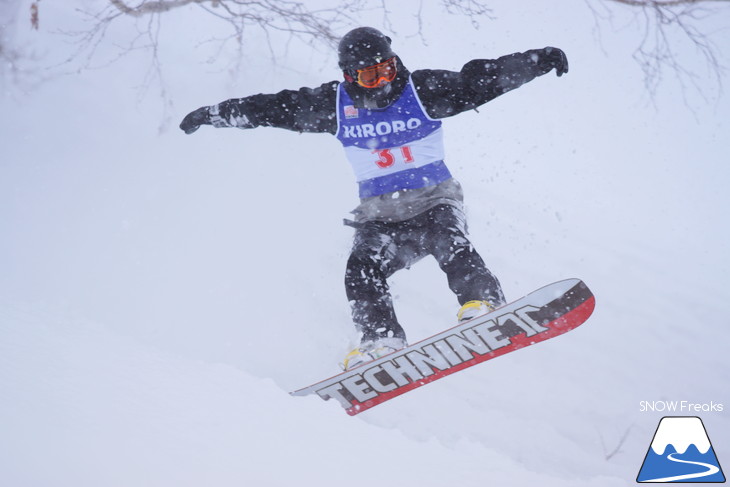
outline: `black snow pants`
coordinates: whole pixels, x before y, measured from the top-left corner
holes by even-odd
[[[404,330],[398,322],[395,314],[387,280],[393,273],[409,266],[427,255],[432,255],[446,275],[450,289],[455,293],[459,303],[463,304],[471,300],[486,300],[496,306],[503,304],[505,300],[498,280],[486,267],[483,261],[466,236],[464,215],[461,210],[451,205],[444,204],[435,207],[411,219],[401,222],[380,222],[374,221],[357,224],[352,252],[348,260],[345,279],[347,297],[351,305],[353,320],[364,341],[385,337],[406,338]]]

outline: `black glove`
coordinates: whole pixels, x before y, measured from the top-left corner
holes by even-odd
[[[559,77],[568,72],[569,68],[567,58],[565,54],[561,49],[552,47],[547,47],[538,51],[538,56],[537,65],[543,70],[543,74],[548,72],[553,68],[555,68],[557,76]]]
[[[197,130],[201,124],[211,124],[211,117],[209,107],[202,107],[186,115],[179,127],[187,134],[191,134]]]

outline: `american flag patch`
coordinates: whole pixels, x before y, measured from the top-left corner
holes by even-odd
[[[358,109],[356,108],[352,105],[346,105],[348,106],[344,106],[344,114],[347,119],[358,118]]]

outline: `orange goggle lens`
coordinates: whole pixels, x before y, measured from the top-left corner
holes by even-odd
[[[374,88],[379,86],[384,82],[392,82],[395,78],[397,73],[395,56],[382,63],[362,69],[357,70],[357,84],[366,88]]]

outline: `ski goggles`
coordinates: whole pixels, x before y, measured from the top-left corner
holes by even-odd
[[[384,62],[362,69],[355,70],[357,74],[356,81],[360,86],[367,88],[373,88],[383,85],[381,84],[392,82],[395,78],[397,73],[396,58],[392,57]]]

